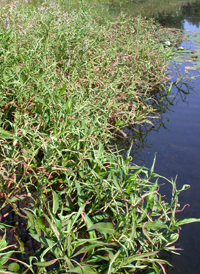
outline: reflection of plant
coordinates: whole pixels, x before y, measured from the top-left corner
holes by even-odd
[[[171,111],[171,107],[178,103],[181,99],[182,102],[187,102],[187,95],[188,95],[194,92],[194,87],[189,82],[194,78],[187,75],[180,76],[178,72],[178,68],[177,64],[173,62],[171,64],[173,71],[170,75],[174,74],[177,78],[174,82],[170,81],[164,85],[154,90],[151,94],[151,98],[148,103],[154,108],[154,112],[157,113],[157,117],[149,115],[149,119],[147,123],[136,125],[127,125],[124,129],[124,133],[126,134],[126,138],[121,139],[120,132],[116,137],[114,141],[120,151],[122,148],[128,151],[131,145],[131,155],[134,156],[139,155],[142,150],[143,152],[145,148],[151,147],[151,145],[148,141],[148,134],[152,131],[158,131],[162,127],[167,129],[167,123],[169,120],[166,113]]]
[[[103,0],[99,0],[98,2],[106,3],[106,6],[109,6],[109,12],[115,15],[119,15],[121,11],[125,12],[130,15],[133,16],[141,15],[147,18],[153,17],[157,19],[158,16],[161,20],[160,24],[163,22],[165,26],[172,27],[178,27],[182,26],[182,22],[179,22],[184,19],[182,14],[189,13],[188,10],[195,8],[196,22],[198,19],[198,5],[197,0],[177,0],[174,2],[169,4],[169,0],[151,0],[150,2],[145,0],[135,0],[123,1],[123,2],[115,0],[110,1],[109,4]],[[86,1],[91,2],[91,0]]]

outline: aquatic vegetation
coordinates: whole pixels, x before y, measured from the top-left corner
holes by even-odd
[[[185,71],[188,72],[188,70],[198,70],[199,72],[200,62],[199,60],[200,56],[200,52],[199,41],[200,37],[198,32],[192,32],[186,31],[183,37],[183,41],[185,41],[187,40],[185,47],[181,46],[177,48],[177,52],[174,59],[178,64],[180,64],[184,63],[185,65]]]
[[[149,171],[145,168],[131,165],[131,159],[128,152],[126,160],[120,156],[111,140],[117,135],[125,136],[123,129],[125,125],[134,126],[152,122],[152,117],[157,117],[156,106],[159,99],[168,95],[168,90],[163,85],[169,86],[166,69],[166,62],[172,56],[172,49],[165,46],[159,35],[162,29],[152,21],[143,21],[140,17],[133,19],[122,15],[114,20],[107,21],[89,11],[87,6],[83,5],[78,12],[65,12],[55,3],[44,3],[36,8],[24,3],[22,8],[19,2],[1,8],[0,59],[0,109],[0,172],[1,224],[2,238],[1,242],[0,273],[64,273],[133,273],[139,270],[150,269],[159,274],[167,262],[159,258],[160,251],[177,252],[174,243],[178,238],[181,225],[199,220],[195,219],[178,220],[176,215],[179,211],[178,194],[189,186],[177,190],[175,181],[166,180],[172,187],[172,197],[170,202],[165,201],[159,192],[158,179],[162,177],[154,173],[153,168]],[[173,36],[171,30],[166,30],[166,34]]]

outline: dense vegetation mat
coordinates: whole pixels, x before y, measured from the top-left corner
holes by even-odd
[[[0,273],[134,273],[139,270],[152,269],[153,273],[160,273],[166,262],[159,257],[160,251],[175,252],[174,242],[178,239],[180,225],[196,220],[191,219],[179,221],[175,218],[179,207],[178,194],[189,186],[184,186],[178,192],[175,181],[167,181],[172,187],[172,199],[167,203],[159,193],[158,175],[151,171],[133,165],[128,153],[126,161],[120,156],[111,141],[117,132],[125,136],[123,129],[127,124],[132,127],[145,123],[152,123],[152,117],[157,116],[155,106],[168,93],[167,84],[166,63],[173,51],[166,47],[161,34],[164,30],[151,21],[144,21],[139,18],[133,19],[122,16],[110,21],[90,12],[84,5],[79,12],[66,12],[54,3],[44,3],[38,7],[32,7],[29,2],[21,4],[16,1],[9,5],[2,5],[0,12],[0,144],[0,202],[1,210]],[[167,34],[173,36],[173,30]]]

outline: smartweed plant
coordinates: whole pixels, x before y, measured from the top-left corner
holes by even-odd
[[[179,210],[178,195],[189,186],[177,190],[175,181],[167,181],[172,187],[171,203],[166,202],[159,193],[159,176],[153,172],[153,168],[149,171],[144,167],[133,166],[128,154],[126,160],[116,152],[112,140],[117,133],[125,137],[123,129],[127,124],[132,127],[146,123],[152,123],[152,118],[157,116],[153,102],[158,98],[167,96],[168,90],[160,87],[168,84],[166,64],[172,53],[171,49],[165,47],[159,37],[160,28],[151,21],[144,21],[139,18],[132,19],[122,15],[114,20],[106,21],[83,5],[78,12],[73,11],[69,12],[64,11],[55,3],[43,2],[40,6],[34,7],[27,1],[23,2],[16,1],[11,4],[2,6],[0,12],[0,109],[0,166],[1,228],[2,234],[0,264],[0,273],[135,273],[140,270],[150,269],[155,273],[165,272],[164,266],[167,262],[159,258],[160,251],[176,253],[174,245],[178,238],[181,225],[199,220],[195,219],[177,220],[176,214]],[[8,234],[13,235],[13,239],[7,238]],[[37,242],[37,249],[31,248]]]

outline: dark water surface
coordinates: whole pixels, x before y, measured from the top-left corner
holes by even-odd
[[[142,144],[143,148],[133,147],[132,153],[133,157],[133,163],[146,166],[151,167],[155,153],[157,159],[156,161],[155,172],[168,178],[170,177],[174,178],[178,173],[177,184],[179,189],[185,184],[190,184],[190,189],[180,194],[180,200],[181,208],[186,204],[191,204],[179,216],[184,218],[195,217],[200,218],[200,76],[193,83],[189,83],[193,88],[188,89],[182,85],[184,91],[191,93],[184,96],[184,92],[177,92],[175,85],[172,89],[172,93],[177,95],[173,102],[173,106],[163,114],[164,118],[162,120],[166,128],[162,127],[158,128],[159,125],[145,136]],[[192,273],[196,274],[200,273],[200,223],[194,223],[183,227],[177,246],[184,249],[179,256],[174,255],[169,257],[168,261],[175,267],[167,269],[167,273],[188,274]],[[156,11],[156,19],[165,26],[184,28],[184,33],[188,30],[200,33],[200,1],[193,4],[188,4],[181,6],[174,12],[160,12]],[[195,49],[192,41],[190,42],[183,42],[182,46],[186,47],[190,50]],[[162,193],[170,195],[172,186],[166,185],[163,188]],[[177,66],[182,73],[191,63],[183,63]],[[189,74],[196,75],[200,75],[200,67],[195,70],[188,70]]]
[[[182,102],[180,96],[178,95],[175,101],[175,105],[169,108],[172,109],[165,114],[165,117],[169,119],[169,121],[165,120],[164,123],[167,129],[162,127],[157,131],[151,131],[146,138],[146,145],[143,151],[133,157],[133,162],[139,165],[144,165],[148,167],[151,167],[155,153],[156,153],[156,159],[155,172],[168,178],[170,177],[174,178],[178,173],[177,184],[179,190],[183,184],[188,184],[192,187],[190,189],[180,194],[180,203],[182,208],[184,204],[191,204],[179,216],[186,218],[195,217],[200,218],[200,77],[198,77],[193,84],[196,94],[193,93],[186,96],[186,102]],[[169,269],[167,273],[179,273],[181,274],[200,273],[200,254],[199,250],[200,244],[200,223],[197,223],[184,226],[180,234],[180,239],[176,245],[184,249],[181,253],[181,256],[171,256],[171,262],[174,266],[174,269]],[[162,192],[170,196],[171,188],[168,184],[163,187]],[[175,86],[172,91],[177,92]]]

